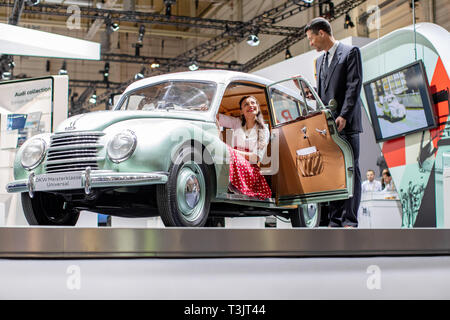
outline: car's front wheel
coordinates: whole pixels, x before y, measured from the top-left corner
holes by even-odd
[[[79,210],[69,207],[63,198],[55,194],[40,192],[36,192],[33,198],[30,197],[28,193],[22,193],[21,196],[22,205],[25,217],[27,221],[30,225],[64,226],[74,226],[77,222],[80,214]]]
[[[166,184],[157,186],[157,203],[159,212],[163,223],[168,226],[201,227],[205,225],[209,214],[211,195],[211,191],[208,166],[202,162],[202,156],[200,151],[192,147],[185,147],[178,153],[169,170],[169,176]]]
[[[319,226],[321,217],[321,208],[320,204],[315,204],[310,204],[300,205],[295,209],[290,210],[290,219],[292,227],[315,228]]]

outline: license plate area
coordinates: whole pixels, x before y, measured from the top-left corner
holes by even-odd
[[[57,173],[36,175],[34,182],[34,187],[36,191],[61,190],[82,189],[82,172],[65,172],[63,173]]]

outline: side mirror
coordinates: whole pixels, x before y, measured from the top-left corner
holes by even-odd
[[[335,99],[331,99],[328,104],[328,108],[333,112],[335,112],[337,109],[338,108],[338,104],[336,100]]]

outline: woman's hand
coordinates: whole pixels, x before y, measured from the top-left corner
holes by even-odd
[[[252,164],[258,164],[258,156],[256,154],[244,151],[236,150],[237,152],[243,156],[247,160]]]

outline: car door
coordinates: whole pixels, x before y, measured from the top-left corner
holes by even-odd
[[[279,169],[275,177],[275,196],[279,206],[321,202],[351,198],[353,191],[353,161],[352,150],[349,144],[338,135],[334,119],[329,109],[325,107],[309,83],[302,76],[275,83],[267,87],[270,107],[272,126],[272,141],[279,141],[279,152],[278,157]]]

